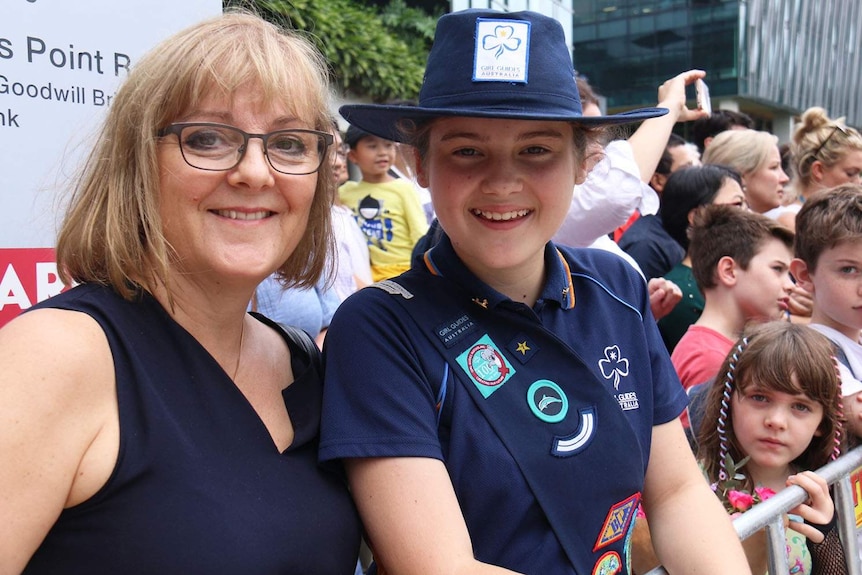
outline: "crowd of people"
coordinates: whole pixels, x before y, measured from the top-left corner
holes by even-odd
[[[332,115],[326,63],[309,41],[244,11],[232,11],[179,32],[143,57],[120,88],[73,191],[58,239],[57,263],[68,291],[38,304],[0,330],[0,572],[378,573],[643,573],[660,564],[672,573],[765,573],[767,544],[762,532],[741,544],[730,522],[739,492],[759,501],[792,484],[810,496],[787,517],[787,551],[792,574],[843,575],[847,570],[830,489],[813,471],[857,444],[862,431],[862,135],[818,106],[805,110],[786,146],[740,112],[691,108],[685,89],[706,76],[703,70],[685,70],[658,86],[655,106],[612,115],[602,113],[595,89],[575,72],[561,26],[535,12],[467,10],[441,17],[417,101],[341,106],[342,121]]]

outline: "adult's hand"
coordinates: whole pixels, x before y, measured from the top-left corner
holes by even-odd
[[[671,116],[675,118],[676,123],[695,120],[699,118],[708,116],[707,112],[699,108],[691,109],[686,106],[686,92],[685,87],[706,76],[706,73],[702,70],[693,69],[679,74],[665,81],[658,89],[658,107],[664,107],[668,109]]]
[[[797,319],[803,318],[808,319],[811,317],[814,303],[812,294],[804,288],[797,284],[793,288],[789,295],[788,308],[792,318]]]
[[[644,121],[628,140],[639,168],[642,181],[648,183],[652,177],[664,151],[675,123],[694,120],[708,115],[705,111],[698,109],[689,109],[686,105],[686,86],[705,77],[706,73],[702,70],[689,70],[666,80],[658,89],[658,107],[666,108],[670,111],[666,115]]]

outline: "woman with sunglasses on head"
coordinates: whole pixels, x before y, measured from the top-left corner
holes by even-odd
[[[167,39],[139,61],[114,98],[102,131],[77,183],[57,242],[58,267],[64,281],[80,285],[33,307],[0,330],[0,503],[3,512],[0,542],[3,572],[208,573],[353,573],[358,552],[359,524],[342,476],[317,466],[317,439],[321,385],[317,354],[311,342],[245,310],[257,283],[277,270],[288,285],[313,286],[322,270],[330,241],[329,209],[334,188],[327,153],[332,142],[325,64],[309,42],[248,14],[231,13],[203,22]]]
[[[791,183],[796,192],[797,197],[796,201],[783,209],[778,219],[791,229],[795,229],[795,217],[806,198],[819,189],[831,188],[842,184],[862,182],[862,135],[855,129],[844,125],[844,118],[830,119],[825,109],[818,107],[811,107],[803,113],[795,129],[790,150],[792,159],[794,179]]]
[[[671,573],[749,573],[741,547],[728,519],[697,468],[678,418],[687,403],[649,310],[646,281],[624,260],[600,250],[560,248],[550,241],[570,205],[574,186],[585,178],[586,147],[604,126],[637,121],[666,113],[653,107],[615,116],[583,117],[569,51],[559,22],[536,13],[465,10],[440,18],[417,107],[353,105],[340,109],[347,121],[381,137],[414,144],[419,183],[428,188],[444,235],[409,272],[353,294],[337,311],[325,343],[326,378],[320,459],[346,461],[349,480],[380,570],[394,574],[463,573],[628,573],[630,529],[641,499],[651,517],[659,555]]]

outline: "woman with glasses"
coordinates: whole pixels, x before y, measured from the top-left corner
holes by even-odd
[[[58,240],[57,261],[63,281],[78,285],[23,314],[0,330],[0,561],[3,572],[206,573],[353,573],[357,556],[360,526],[341,475],[317,466],[317,436],[321,388],[317,351],[309,340],[245,310],[256,285],[276,271],[288,286],[311,287],[319,280],[330,245],[329,211],[334,188],[328,150],[331,144],[325,63],[308,42],[247,14],[232,13],[196,25],[163,42],[138,62],[114,99],[102,131],[76,185]]]
[[[795,229],[795,216],[808,196],[820,189],[831,188],[842,184],[862,182],[862,137],[858,131],[844,125],[843,118],[830,119],[825,109],[818,107],[811,107],[803,113],[795,129],[791,146],[792,162],[794,173],[793,189],[796,193],[797,197],[777,219],[792,229]]]

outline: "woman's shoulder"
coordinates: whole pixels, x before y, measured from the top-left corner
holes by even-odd
[[[62,306],[54,307],[48,305],[34,308],[13,319],[0,330],[0,361],[4,366],[3,371],[18,365],[29,370],[48,371],[55,369],[71,374],[80,368],[86,373],[93,365],[94,359],[110,360],[110,351],[104,330],[93,316],[81,310]],[[68,297],[58,296],[58,298],[69,299],[81,294],[74,294]]]
[[[17,317],[0,330],[0,404],[17,423],[14,429],[3,429],[0,433],[6,435],[17,431],[32,466],[47,465],[44,471],[49,475],[58,474],[75,479],[60,487],[55,476],[44,484],[67,489],[68,504],[80,502],[93,494],[109,476],[116,456],[117,432],[116,390],[113,358],[106,334],[98,322],[86,313],[48,307],[34,310]]]

